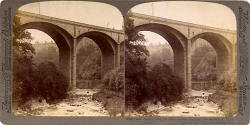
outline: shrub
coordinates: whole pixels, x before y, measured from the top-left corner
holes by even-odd
[[[31,86],[32,84],[28,82],[29,83],[25,83],[20,81],[19,82],[17,81],[13,81],[13,94],[12,98],[13,96],[12,102],[13,100],[13,106],[15,109],[17,105],[18,107],[23,105],[26,102],[32,98],[33,98],[34,88]]]
[[[66,97],[67,96],[67,92],[69,85],[67,84],[67,80],[64,75],[61,74],[57,69],[55,65],[51,62],[42,62],[38,67],[37,75],[36,80],[37,80],[36,85],[36,93],[50,103],[56,99],[61,99]]]
[[[219,76],[218,83],[219,83],[217,89],[215,93],[209,96],[209,100],[213,101],[213,102],[217,103],[224,113],[226,117],[231,117],[237,114],[237,92],[236,75],[236,69],[232,69],[227,71],[226,71]]]
[[[184,86],[182,80],[178,76],[174,74],[169,66],[163,63],[159,63],[153,67],[151,71],[149,71],[148,76],[149,81],[146,87],[147,93],[149,98],[147,99],[155,99],[153,100],[161,101],[162,104],[167,104],[168,102],[175,101],[181,99],[183,91]]]
[[[161,64],[156,64],[151,70],[149,69],[146,75],[146,81],[145,78],[140,78],[140,77],[133,79],[126,79],[126,106],[131,106],[135,108],[148,101],[151,102],[155,103],[159,100],[162,104],[166,104],[172,101],[175,101],[181,99],[184,87],[183,82],[179,77],[174,74],[169,66],[163,63],[159,63]]]
[[[119,92],[123,93],[124,85],[124,69],[122,68],[116,68],[112,70],[106,74],[105,75],[102,80],[102,81],[104,84],[106,89],[113,91]]]
[[[33,68],[32,57],[33,56],[27,56],[23,55],[18,52],[19,53],[12,53],[14,54],[13,61],[13,99],[13,106],[17,106],[21,105],[33,97],[34,89],[34,79],[35,73],[34,75],[35,69]]]
[[[218,82],[221,86],[223,90],[227,91],[234,92],[237,90],[236,77],[236,70],[234,69],[230,69],[232,70],[225,71],[224,73],[219,76]]]
[[[125,94],[126,106],[133,106],[135,108],[139,106],[145,102],[145,99],[147,95],[146,94],[146,89],[144,85],[140,83],[142,83],[143,82],[139,82],[136,80],[126,79],[126,83],[125,88],[126,86]],[[144,79],[138,79],[139,81]],[[146,80],[144,83],[146,84]]]
[[[109,112],[110,116],[115,116],[119,114],[121,114],[122,115],[124,111],[124,76],[124,67],[122,64],[121,68],[116,68],[112,70],[106,74],[105,75],[102,80],[104,87],[102,87],[100,91],[94,94],[93,93],[92,99],[95,100],[102,102],[106,110]]]

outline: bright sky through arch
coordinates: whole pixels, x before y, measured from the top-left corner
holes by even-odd
[[[143,34],[146,40],[145,46],[146,45],[147,46],[151,44],[154,45],[165,44],[169,44],[163,37],[156,33],[149,31],[140,31],[141,34]]]

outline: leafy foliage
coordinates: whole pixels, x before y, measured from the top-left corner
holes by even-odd
[[[236,69],[232,69],[227,71],[226,71],[222,74],[220,74],[220,77],[218,79],[219,85],[221,85],[221,87],[218,87],[221,89],[225,91],[234,92],[238,91],[237,90],[236,77]]]
[[[163,63],[158,63],[160,64],[155,65],[150,72],[149,74],[148,72],[148,77],[150,81],[147,85],[147,91],[149,99],[152,99],[157,100],[162,102],[162,104],[166,104],[169,102],[181,99],[184,87],[183,82],[178,76],[174,74],[169,66]]]
[[[15,105],[15,101],[19,103],[25,102],[32,94],[32,87],[30,86],[33,80],[32,79],[34,75],[33,72],[33,63],[32,58],[33,60],[33,54],[35,54],[35,50],[30,42],[32,38],[30,33],[21,29],[20,21],[20,17],[14,16],[13,25],[13,54],[13,100],[16,100],[13,102]]]
[[[149,56],[149,52],[146,47],[144,43],[146,42],[143,35],[132,30],[134,29],[133,20],[129,18],[131,13],[129,13],[125,21],[125,32],[128,37],[125,41],[125,48],[126,46],[125,55],[125,77],[126,81],[125,88],[125,94],[126,106],[131,106],[135,108],[139,106],[147,101],[160,101],[164,104],[168,103],[168,102],[180,99],[182,96],[183,88],[183,84],[182,80],[173,73],[169,66],[165,64],[156,64],[152,69],[148,66],[147,59]]]
[[[123,93],[124,85],[124,68],[116,68],[106,74],[105,75],[102,81],[103,81],[104,85],[105,85],[106,89],[117,92],[119,92]]]
[[[128,15],[125,21],[125,33],[127,34],[128,38],[124,41],[125,43],[125,71],[126,91],[125,96],[126,104],[127,106],[130,102],[133,105],[137,106],[141,104],[143,99],[142,99],[145,95],[145,91],[146,91],[144,86],[147,82],[147,64],[146,57],[149,56],[149,52],[144,44],[146,42],[144,37],[143,34],[138,33],[133,31],[134,26],[133,21],[134,20],[130,19],[130,14],[132,13],[128,13]]]
[[[36,81],[37,79],[36,85],[33,87],[36,89],[35,94],[37,94],[43,98],[48,102],[51,102],[55,100],[56,99],[61,99],[66,97],[67,96],[67,92],[69,85],[67,84],[67,80],[64,76],[64,75],[59,72],[56,67],[52,62],[44,62],[39,65],[37,72]]]
[[[50,62],[41,63],[37,69],[35,67],[33,63],[33,57],[35,53],[35,49],[33,47],[31,43],[32,38],[30,33],[26,31],[21,29],[20,21],[19,17],[15,16],[13,24],[13,106],[21,106],[27,101],[33,98],[42,98],[46,99],[46,101],[50,102],[56,99],[62,98],[66,97],[67,93],[68,84],[66,78],[59,72],[54,64]]]

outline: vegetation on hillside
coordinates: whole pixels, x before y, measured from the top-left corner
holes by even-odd
[[[149,66],[152,67],[157,64],[162,63],[166,64],[173,68],[173,60],[174,62],[173,52],[171,46],[167,43],[164,44],[156,45],[149,44],[149,46],[147,46],[147,48],[150,53],[150,54],[147,60]]]
[[[57,49],[57,45],[54,43],[50,43],[44,42],[46,43],[42,43],[38,44],[40,43],[33,44],[34,49],[35,47],[36,53],[34,56],[34,64],[38,66],[39,65],[45,61],[48,61],[54,63],[58,68],[59,66],[59,54]]]
[[[77,79],[84,80],[92,80],[101,79],[101,53],[99,47],[93,42],[95,41],[84,41],[83,45],[80,48],[77,53]]]
[[[214,103],[218,104],[220,108],[221,108],[225,115],[225,116],[230,117],[235,116],[237,113],[237,89],[236,70],[234,69],[230,70],[229,70],[220,75],[220,76],[218,79],[218,84],[216,88],[217,88],[215,93],[209,96],[209,100],[214,102]]]
[[[212,50],[213,49],[209,47],[211,46],[201,46],[203,47],[196,48],[193,55],[192,56],[192,80],[198,80],[207,81],[211,80],[215,81],[216,79],[216,52]]]

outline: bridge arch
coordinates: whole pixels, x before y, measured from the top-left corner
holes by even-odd
[[[131,32],[131,33],[135,33],[141,31],[150,31],[158,34],[168,41],[168,42],[173,50],[174,56],[174,72],[183,79],[185,76],[185,59],[186,43],[187,39],[182,33],[175,29],[169,26],[161,24],[153,23],[147,23],[149,24],[144,24],[136,26],[135,27]]]
[[[216,66],[217,72],[218,75],[217,76],[221,74],[231,67],[232,65],[232,61],[233,57],[232,56],[233,46],[230,41],[223,36],[217,33],[209,32],[206,32],[199,34],[191,38],[191,44],[193,45],[196,40],[200,38],[201,39],[203,39],[210,43],[211,46],[213,47],[217,54]]]
[[[70,81],[70,75],[71,70],[70,65],[70,52],[71,44],[70,44],[73,38],[69,33],[60,27],[50,23],[46,22],[30,22],[28,23],[22,24],[19,28],[23,29],[21,30],[31,29],[35,29],[43,32],[47,34],[54,40],[56,44],[59,49],[59,66],[60,70],[64,75],[67,79],[69,83]]]
[[[78,40],[79,41],[85,37],[86,37],[92,40],[97,44],[101,51],[102,57],[102,72],[101,70],[102,77],[108,72],[114,68],[116,64],[116,56],[118,49],[117,51],[117,46],[118,46],[115,40],[113,39],[108,35],[104,33],[96,31],[91,31],[82,34],[77,37],[77,42]],[[80,42],[76,43],[78,44]]]

